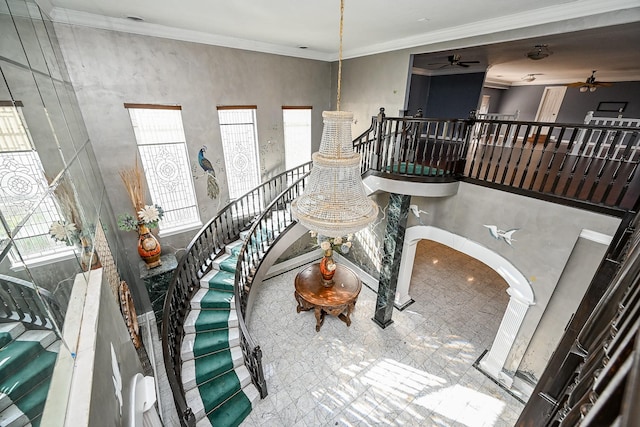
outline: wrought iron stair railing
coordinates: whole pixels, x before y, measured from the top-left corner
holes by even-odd
[[[162,334],[163,357],[168,378],[181,425],[186,426],[196,425],[193,414],[186,401],[181,378],[181,368],[182,364],[180,352],[184,332],[183,327],[190,305],[190,300],[199,288],[199,281],[211,268],[213,260],[224,251],[225,245],[238,239],[241,232],[248,228],[271,202],[293,183],[310,170],[311,162],[279,174],[226,206],[200,230],[190,243],[180,261],[168,288],[163,309]]]
[[[245,363],[262,398],[267,396],[267,388],[262,367],[262,354],[259,346],[251,337],[245,321],[251,291],[255,285],[260,285],[255,280],[256,274],[262,263],[266,254],[283,233],[295,222],[290,208],[291,202],[303,192],[308,180],[309,172],[294,183],[277,198],[273,200],[251,227],[244,238],[244,242],[239,252],[236,270],[235,283],[235,298],[239,303],[237,312],[240,331],[240,344],[244,355]]]
[[[22,322],[30,324],[34,328],[54,329],[58,328],[61,330],[64,320],[64,313],[57,300],[47,289],[38,288],[30,282],[13,277],[0,275],[0,321],[5,322]]]

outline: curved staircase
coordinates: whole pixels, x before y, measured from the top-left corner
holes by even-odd
[[[184,327],[185,334],[181,351],[182,361],[182,376],[183,386],[198,426],[238,426],[250,412],[253,403],[260,398],[259,392],[251,381],[251,375],[245,366],[240,345],[238,322],[235,305],[234,290],[235,273],[238,253],[242,245],[242,240],[226,246],[226,253],[214,260],[212,270],[200,280],[200,289],[191,300],[191,309],[187,317]]]
[[[52,374],[61,342],[53,331],[41,329],[27,330],[21,322],[0,323],[0,426],[7,427],[39,426],[46,401]]]

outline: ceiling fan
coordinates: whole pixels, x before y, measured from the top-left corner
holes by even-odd
[[[471,66],[468,64],[479,64],[481,61],[461,61],[461,55],[456,54],[447,56],[448,63],[442,64],[444,63],[433,63],[428,65],[443,65],[439,68],[451,67],[452,66],[457,66],[467,68]]]
[[[604,82],[596,81],[595,74],[597,70],[593,70],[591,76],[587,78],[585,82],[576,82],[567,84],[566,86],[571,87],[579,87],[580,92],[584,92],[588,91],[592,92],[596,90],[596,88],[601,86],[604,87],[612,86],[612,83],[608,82]]]

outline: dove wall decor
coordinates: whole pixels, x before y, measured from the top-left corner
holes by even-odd
[[[518,228],[510,229],[506,231],[500,229],[495,225],[482,225],[487,228],[488,228],[491,236],[497,240],[502,240],[508,244],[508,245],[513,247],[512,242],[517,241],[513,237],[514,233],[519,230]]]

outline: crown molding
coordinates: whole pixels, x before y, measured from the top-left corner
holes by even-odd
[[[578,31],[587,28],[601,27],[640,21],[640,7],[637,0],[578,0],[565,3],[463,25],[427,32],[414,36],[343,51],[343,58],[348,59],[405,49],[423,47],[425,51],[429,51],[429,47],[446,42],[452,43],[457,42],[458,47],[466,47],[486,43],[477,39],[475,43],[470,39],[492,35],[491,44],[513,40],[514,36],[508,36],[509,31],[527,28],[539,36],[549,34],[552,30],[545,26],[551,24],[560,32]],[[143,22],[136,22],[123,18],[116,18],[61,8],[53,7],[50,11],[50,16],[54,22],[192,42],[308,59],[333,62],[338,60],[338,52],[327,52],[255,41]],[[585,25],[584,18],[597,17],[597,21]],[[51,4],[49,0],[37,0],[46,7]]]
[[[569,22],[573,20],[578,20],[590,17],[602,15],[612,12],[627,11],[609,17],[603,16],[593,28],[635,22],[640,20],[640,7],[637,0],[580,0],[558,5],[556,5],[454,27],[438,30],[414,36],[368,46],[360,49],[346,50],[343,55],[346,59],[398,50],[433,45],[439,43],[460,40],[526,28],[532,28],[546,24],[558,24],[562,26],[562,32],[576,31],[585,29],[583,22]],[[511,41],[505,38],[492,40],[492,43]],[[459,47],[471,46],[469,41]],[[543,35],[549,31],[537,30]]]
[[[332,56],[331,54],[310,49],[303,49],[225,36],[190,30],[144,22],[137,22],[124,18],[116,18],[68,9],[54,7],[51,13],[52,20],[57,23],[81,26],[163,38],[246,50],[313,60],[330,61]]]

